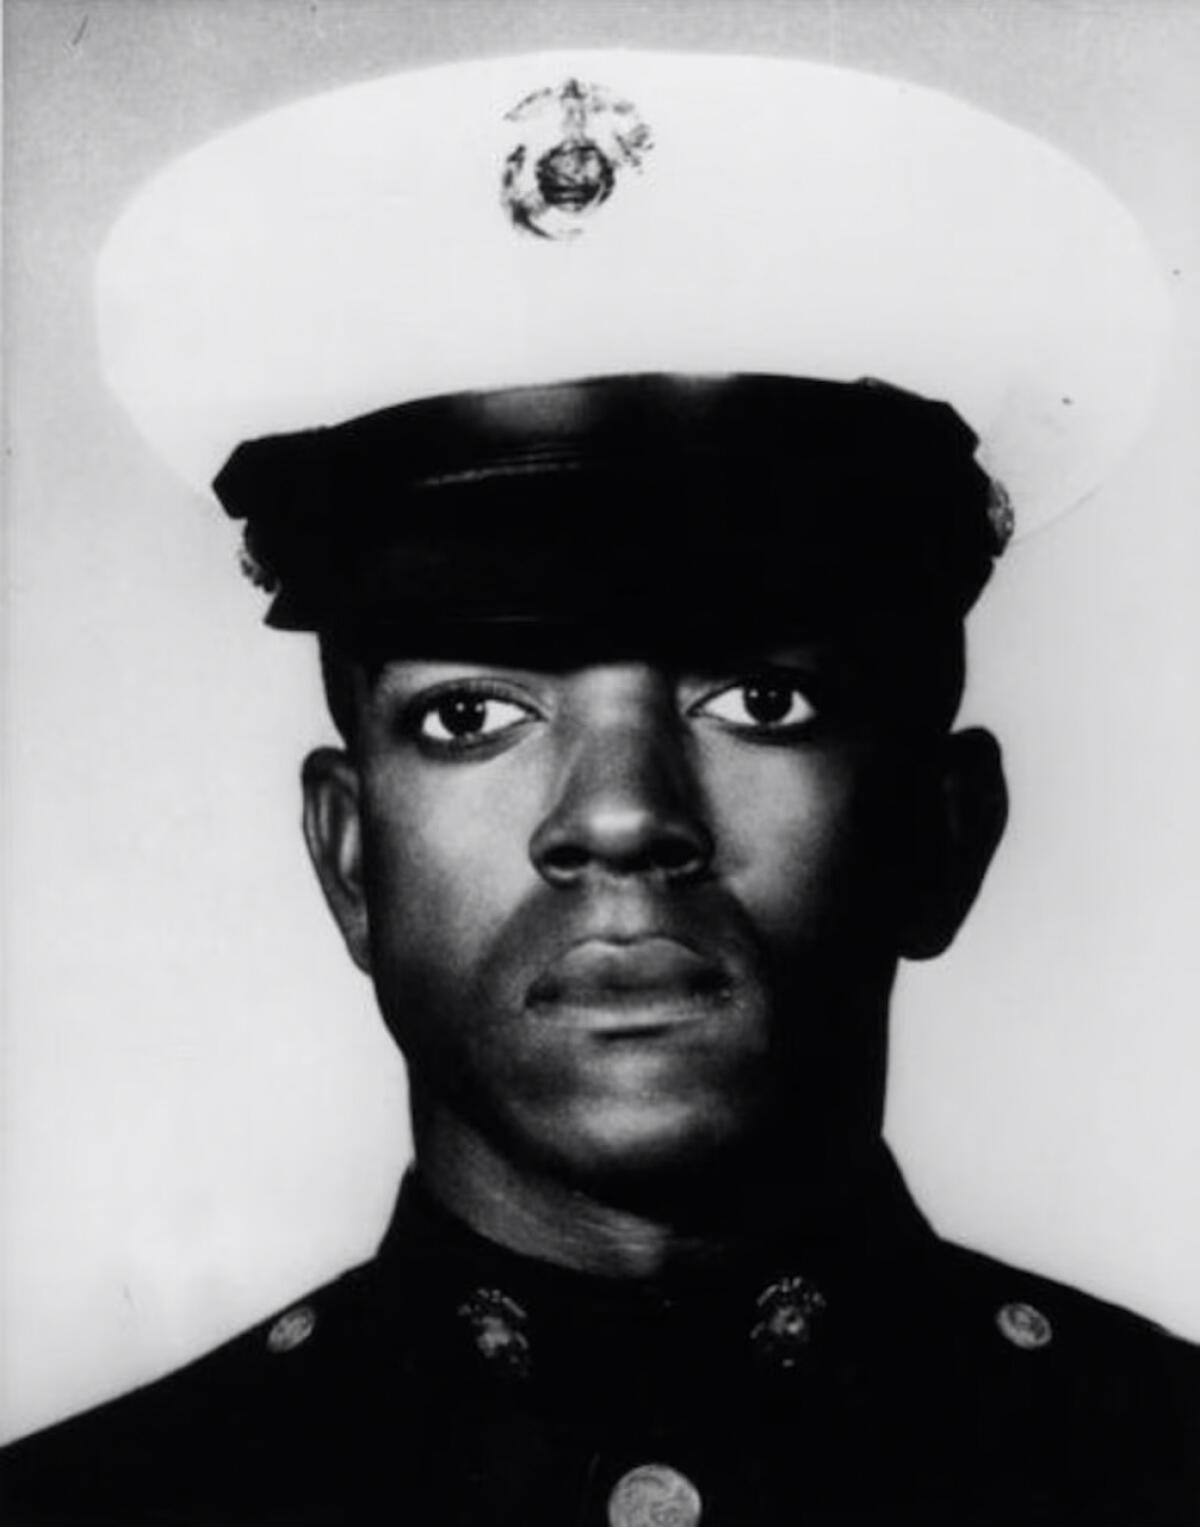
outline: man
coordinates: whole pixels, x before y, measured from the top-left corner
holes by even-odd
[[[415,1161],[377,1259],[175,1376],[22,1445],[8,1459],[16,1520],[511,1523],[1190,1522],[1200,1501],[1200,1367],[1192,1350],[1136,1317],[936,1239],[881,1144],[889,994],[899,959],[939,954],[969,911],[1005,822],[998,746],[983,730],[952,730],[963,674],[962,623],[1012,532],[1074,501],[1111,465],[1146,407],[1163,320],[1155,274],[1135,229],[1097,184],[1044,145],[942,97],[831,69],[735,59],[589,54],[492,61],[388,79],[281,111],[198,150],[153,183],[118,226],[101,267],[101,338],[111,381],[152,443],[244,523],[247,567],[272,594],[271,624],[318,633],[329,705],[345,742],[305,761],[305,834],[328,903],[410,1067]]]

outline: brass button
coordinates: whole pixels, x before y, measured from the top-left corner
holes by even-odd
[[[315,1329],[316,1314],[310,1305],[301,1304],[279,1316],[272,1325],[267,1336],[267,1346],[270,1353],[279,1354],[289,1352],[307,1341]]]
[[[1053,1337],[1053,1327],[1048,1317],[1033,1305],[1023,1302],[1010,1302],[1001,1306],[996,1315],[997,1326],[1006,1339],[1021,1350],[1036,1350],[1049,1344]]]
[[[609,1527],[697,1527],[701,1520],[702,1504],[699,1492],[685,1475],[665,1464],[653,1463],[638,1466],[623,1475],[612,1490],[608,1505]]]

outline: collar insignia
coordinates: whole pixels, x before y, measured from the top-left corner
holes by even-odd
[[[501,1291],[493,1288],[477,1288],[457,1309],[457,1314],[465,1321],[471,1332],[474,1345],[480,1356],[495,1369],[507,1377],[521,1379],[528,1377],[531,1364],[531,1354],[528,1330],[528,1316],[522,1307]]]
[[[812,1339],[814,1330],[827,1306],[825,1296],[810,1282],[801,1276],[784,1276],[768,1285],[757,1298],[756,1307],[759,1318],[749,1334],[755,1355],[768,1366],[787,1369],[797,1366]]]

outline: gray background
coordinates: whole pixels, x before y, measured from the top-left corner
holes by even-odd
[[[1130,1304],[1200,1338],[1200,1030],[1200,812],[1195,779],[1200,736],[1200,518],[1198,514],[1200,9],[1189,0],[615,4],[254,0],[10,0],[6,8],[8,407],[5,648],[3,1332],[5,1433],[17,1433],[164,1370],[372,1251],[408,1147],[401,1069],[321,907],[299,840],[297,764],[305,748],[328,737],[308,642],[259,630],[259,596],[237,579],[231,528],[150,459],[97,379],[89,289],[97,244],[133,188],[168,159],[230,123],[304,93],[425,60],[557,45],[625,42],[829,58],[947,88],[1039,132],[1084,161],[1130,203],[1157,249],[1178,301],[1178,344],[1153,428],[1132,459],[1089,504],[1012,550],[975,623],[968,717],[990,723],[1005,741],[1015,803],[1011,832],[969,928],[945,960],[905,972],[897,1004],[889,1133],[923,1202],[942,1231]]]

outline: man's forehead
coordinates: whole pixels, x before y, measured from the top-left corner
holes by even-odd
[[[773,625],[725,629],[709,624],[608,629],[591,624],[574,628],[529,622],[491,624],[429,632],[363,638],[344,650],[355,661],[374,672],[452,667],[524,670],[554,675],[596,667],[641,667],[671,671],[703,671],[814,660],[832,661],[838,654],[847,655],[865,646],[865,637],[857,641],[831,630]]]
[[[953,651],[961,644],[962,622],[950,620],[931,622],[864,612],[857,618],[843,607],[835,612],[737,621],[629,621],[558,623],[540,621],[459,623],[326,635],[323,639],[328,659],[351,662],[371,680],[389,675],[498,669],[562,676],[597,667],[642,668],[671,675],[740,673],[775,667],[864,673],[922,662],[934,646]]]

